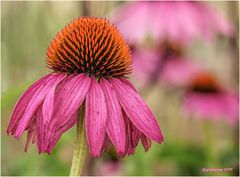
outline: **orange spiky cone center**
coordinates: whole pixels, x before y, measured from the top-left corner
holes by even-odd
[[[197,74],[190,84],[190,89],[193,91],[202,92],[206,93],[219,92],[221,90],[218,82],[216,78],[210,74],[208,73],[200,73],[198,74]]]
[[[75,73],[77,74],[82,73],[89,75],[92,75],[98,78],[105,77],[103,78],[116,77],[123,77],[131,72],[131,67],[132,61],[130,51],[128,46],[114,25],[110,24],[107,20],[103,19],[93,18],[78,18],[64,27],[56,36],[52,41],[48,48],[46,61],[49,68],[55,72],[70,73],[68,74]]]

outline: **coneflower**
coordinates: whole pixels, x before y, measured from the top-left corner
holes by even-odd
[[[90,154],[94,157],[98,157],[102,151],[107,150],[112,143],[115,146],[116,152],[122,157],[128,154],[133,154],[138,142],[141,141],[146,151],[150,148],[152,139],[160,144],[163,140],[161,131],[153,114],[142,98],[138,94],[134,87],[125,77],[131,72],[131,67],[132,61],[130,51],[128,46],[114,25],[110,24],[108,20],[95,18],[78,18],[63,28],[51,43],[48,48],[46,61],[48,66],[53,72],[39,80],[27,89],[27,90],[21,97],[14,108],[9,125],[7,130],[8,134],[13,135],[18,139],[26,130],[28,134],[26,145],[26,151],[30,141],[37,144],[39,153],[46,152],[50,154],[62,134],[74,126],[78,119],[80,129],[79,133],[83,140],[86,127],[86,137]]]
[[[163,40],[177,41],[184,44],[188,44],[193,41],[197,39],[204,39],[210,42],[217,34],[221,34],[225,36],[233,37],[235,32],[232,24],[220,13],[217,10],[206,3],[201,2],[171,1],[135,1],[133,2],[124,3],[121,7],[116,9],[113,13],[113,20],[123,35],[130,44],[140,43],[144,43],[146,41],[146,37],[151,38],[155,42]]]
[[[194,74],[193,78],[188,87],[188,89],[184,97],[183,108],[184,113],[188,116],[192,116],[193,115],[199,118],[206,119],[212,119],[216,120],[222,118],[224,118],[228,122],[233,125],[238,121],[238,97],[236,93],[225,88],[218,82],[217,78],[213,75],[207,72],[200,72],[202,73]]]

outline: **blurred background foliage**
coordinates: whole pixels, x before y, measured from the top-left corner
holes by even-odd
[[[29,151],[24,153],[25,136],[17,140],[6,135],[6,129],[12,109],[20,95],[36,80],[50,71],[45,66],[45,54],[48,45],[58,31],[72,20],[86,14],[93,16],[111,19],[112,10],[127,2],[94,2],[50,1],[48,2],[1,2],[1,100],[1,145],[2,175],[34,175],[38,176],[51,175],[68,175],[73,151],[73,143],[75,135],[75,128],[64,134],[51,155],[38,155],[35,145],[30,146]],[[166,141],[160,145],[153,143],[151,148],[146,154],[140,145],[134,155],[121,159],[117,158],[114,152],[105,153],[98,159],[87,158],[84,175],[237,175],[239,171],[238,152],[239,148],[238,123],[234,126],[230,125],[223,120],[213,121],[209,120],[205,121],[194,118],[190,119],[183,117],[180,110],[181,106],[181,91],[159,84],[149,88],[151,93],[143,93],[143,96],[157,117]],[[199,40],[188,47],[185,52],[189,57],[194,56],[206,67],[220,78],[223,84],[236,90],[238,89],[238,34],[232,39],[221,37],[210,44]],[[212,6],[229,19],[238,32],[238,2],[204,2]],[[201,168],[233,168],[230,172],[203,173]],[[130,78],[137,86],[140,81]]]

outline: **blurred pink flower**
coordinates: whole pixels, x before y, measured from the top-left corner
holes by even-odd
[[[146,49],[136,50],[133,53],[133,59],[134,63],[133,68],[133,73],[135,77],[140,78],[147,83],[163,82],[165,85],[172,86],[176,86],[180,87],[184,86],[192,79],[193,75],[201,71],[202,67],[196,62],[192,59],[189,59],[170,51],[170,52],[165,50],[159,51],[155,49]]]
[[[151,35],[154,41],[163,40],[169,40],[178,41],[184,43],[189,42],[196,38],[200,39],[203,38],[209,40],[213,38],[216,33],[219,33],[228,36],[232,36],[234,32],[234,29],[230,22],[225,19],[220,13],[206,3],[200,2],[192,2],[178,1],[180,2],[167,1],[151,2],[137,1],[135,2],[130,2],[123,4],[120,8],[113,12],[113,20],[117,25],[122,33],[129,43],[133,44],[138,42],[142,43],[147,35]]]
[[[231,124],[235,124],[238,120],[238,111],[239,107],[238,98],[237,94],[231,91],[221,88],[217,82],[216,84],[215,78],[212,78],[212,76],[207,74],[199,74],[195,75],[195,79],[191,85],[190,88],[185,95],[183,105],[183,111],[186,116],[195,116],[204,119],[220,119],[222,118],[227,120]]]
[[[124,172],[123,169],[121,162],[116,160],[105,160],[104,158],[104,161],[96,165],[96,167],[94,167],[95,174],[93,175],[104,176],[122,176]]]
[[[193,61],[193,60],[182,57],[178,57],[174,58],[170,58],[165,62],[165,66],[163,68],[162,74],[160,78],[164,84],[171,86],[174,86],[183,87],[192,79],[195,74],[199,73],[202,69],[202,67],[198,63]]]
[[[163,137],[160,128],[152,112],[130,82],[125,77],[129,73],[132,61],[129,49],[127,45],[116,28],[105,19],[89,18],[79,18],[69,24],[59,33],[49,46],[47,54],[47,63],[49,67],[54,72],[42,78],[29,87],[17,102],[12,114],[7,131],[8,135],[14,135],[17,139],[22,135],[24,131],[28,132],[26,147],[26,151],[30,141],[37,144],[39,153],[46,152],[50,154],[61,136],[68,130],[73,127],[76,123],[79,108],[85,104],[86,110],[85,114],[86,120],[86,136],[90,154],[94,157],[98,157],[102,151],[107,150],[112,143],[114,145],[119,156],[123,156],[133,154],[138,142],[141,141],[146,151],[151,147],[151,139],[161,144]]]

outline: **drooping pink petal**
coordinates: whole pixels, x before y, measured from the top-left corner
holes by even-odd
[[[128,119],[128,118],[125,112],[122,110],[124,118],[126,129],[126,139],[125,152],[123,154],[119,154],[120,157],[124,157],[128,154],[129,155],[131,154],[131,150],[133,149],[132,137],[131,132],[132,124]]]
[[[96,80],[97,79],[93,78],[91,80],[91,85],[86,97],[86,131],[87,141],[89,146],[90,152],[93,157],[97,157],[100,155],[102,147],[104,142],[105,134],[107,123],[107,115],[108,117],[106,102],[104,94],[100,85]]]
[[[117,93],[120,103],[127,115],[133,124],[143,133],[149,138],[154,140],[160,143],[163,141],[163,137],[159,126],[153,114],[142,98],[141,98],[137,92],[127,85],[120,80],[119,79],[111,78],[111,82],[114,88]]]
[[[140,137],[139,138],[135,135],[138,135],[136,134],[136,130],[138,131],[140,136],[143,134],[137,130],[131,122],[125,112],[122,109],[122,113],[123,115],[126,128],[126,140],[125,149],[124,153],[119,153],[118,155],[121,157],[125,157],[126,155],[130,155],[134,154],[136,148],[138,144]]]
[[[43,82],[40,84],[39,84],[37,88],[31,96],[32,96],[27,105],[19,123],[17,126],[15,133],[14,132],[15,137],[19,138],[30,122],[31,122],[35,112],[39,105],[41,104],[49,90],[55,85],[56,85],[63,80],[66,76],[65,74],[51,74],[51,76]]]
[[[11,116],[10,121],[8,125],[7,133],[11,135],[13,135],[14,134],[17,127],[22,117],[27,106],[38,88],[46,82],[51,76],[53,75],[49,74],[40,79],[28,88],[24,93],[19,99],[14,108]]]
[[[149,139],[144,135],[141,137],[141,142],[145,150],[145,152],[148,151],[151,146],[151,140]]]
[[[45,126],[43,122],[43,117],[42,110],[43,102],[38,108],[36,111],[35,115],[36,119],[35,117],[36,125],[37,143],[39,154],[43,151],[44,143],[43,145],[44,141],[43,139],[44,137],[44,133],[45,135],[44,128]]]
[[[133,147],[137,147],[138,143],[140,139],[143,134],[133,125],[132,126],[132,141]]]
[[[237,96],[235,94],[229,93],[226,91],[222,92],[224,93],[218,93],[206,94],[200,93],[190,92],[185,95],[183,105],[183,113],[187,116],[191,116],[193,115],[199,118],[204,119],[210,119],[215,120],[223,118],[224,119],[232,125],[233,125],[238,121],[239,105]]]
[[[162,40],[166,40],[178,41],[182,43],[188,43],[194,40],[199,39],[203,39],[210,40],[219,33],[228,36],[234,36],[234,29],[233,25],[216,10],[206,3],[202,2],[172,2],[168,1],[150,2],[137,1],[135,2],[127,3],[115,11],[115,15],[113,18],[113,20],[123,34],[123,35],[129,43],[138,43],[144,42],[145,37],[148,36],[152,37],[152,39],[157,41]]]
[[[27,152],[31,139],[33,144],[34,142],[34,137],[36,133],[35,128],[35,121],[33,121],[29,127],[27,131],[27,138],[24,151]]]
[[[16,137],[20,137],[23,132],[25,128],[31,120],[31,118],[33,118],[35,112],[38,107],[42,102],[50,89],[54,86],[56,85],[63,80],[66,76],[65,74],[54,74],[54,75],[42,85],[39,87],[37,91],[33,94],[32,98],[29,102],[28,106],[27,106],[22,118],[16,130],[15,135]]]
[[[89,77],[81,74],[75,75],[70,76],[63,80],[61,84],[60,83],[57,87],[53,87],[48,93],[43,103],[42,112],[42,122],[43,126],[40,134],[41,138],[40,138],[42,146],[39,147],[40,152],[51,152],[57,141],[61,136],[64,132],[71,128],[76,122],[76,117],[77,111],[83,102],[88,91],[91,81]]]
[[[42,109],[43,105],[40,105],[40,106],[36,112],[36,126],[37,142],[39,154],[45,152],[49,153],[50,155],[52,151],[58,141],[64,132],[65,132],[71,128],[76,124],[77,118],[77,112],[74,114],[72,116],[68,122],[58,129],[54,133],[49,131],[49,127],[50,125],[45,123],[43,118]]]
[[[107,129],[107,133],[112,142],[116,148],[117,152],[120,153],[124,153],[125,149],[125,140],[126,142],[125,128],[123,116],[121,111],[121,107],[117,99],[117,96],[111,84],[106,80],[102,78],[100,82],[100,84],[104,93],[107,107],[108,116]]]
[[[45,151],[43,152],[48,152],[46,153],[51,154],[52,151],[58,141],[62,135],[64,133],[70,129],[76,124],[77,120],[78,112],[77,112],[73,114],[69,120],[58,129],[54,132],[52,137],[48,143],[48,145],[49,146],[45,147]]]
[[[104,141],[102,148],[102,152],[105,152],[110,150],[112,143],[108,136],[109,135],[106,135]]]
[[[85,75],[81,74],[77,74],[79,75],[70,76],[63,81],[61,85],[58,86],[56,90],[54,104],[54,108],[52,117],[53,117],[51,124],[56,129],[60,127],[65,123],[66,123],[71,116],[77,111],[83,102],[90,86],[91,81],[89,77]]]

